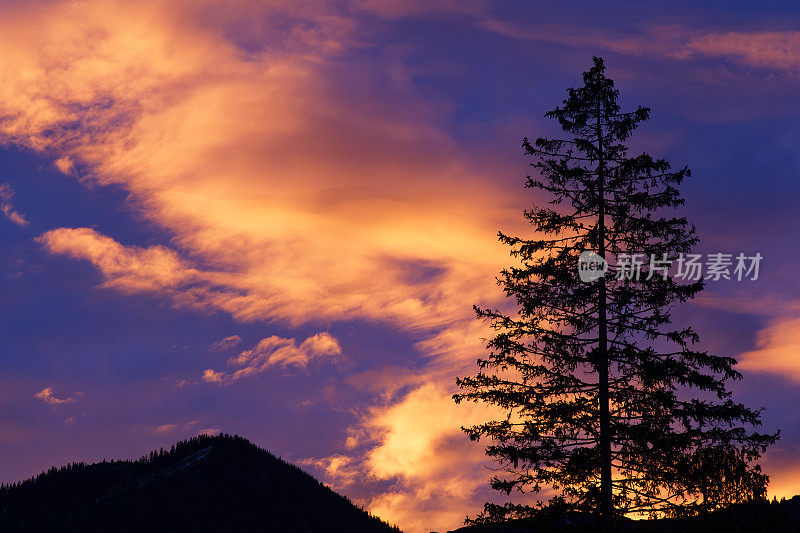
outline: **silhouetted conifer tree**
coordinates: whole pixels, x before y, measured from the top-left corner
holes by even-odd
[[[489,320],[497,333],[488,343],[489,356],[478,360],[478,374],[456,380],[462,391],[454,399],[491,403],[507,414],[504,418],[464,429],[473,441],[488,436],[487,454],[499,463],[500,471],[491,481],[492,487],[508,494],[515,490],[535,493],[548,486],[558,494],[542,507],[596,512],[606,526],[616,515],[640,512],[658,516],[689,515],[734,503],[765,498],[768,478],[754,462],[779,436],[751,432],[748,428],[760,424],[760,412],[733,401],[725,382],[740,378],[733,358],[713,355],[695,348],[699,336],[690,328],[678,329],[671,327],[670,308],[695,296],[704,282],[684,283],[648,262],[641,269],[641,277],[614,276],[610,272],[593,282],[582,282],[577,274],[579,253],[590,249],[607,259],[633,253],[673,262],[696,243],[694,228],[683,218],[672,217],[668,211],[684,204],[676,187],[691,173],[687,168],[672,171],[668,162],[643,154],[629,157],[626,141],[651,111],[645,107],[622,113],[612,79],[606,78],[603,60],[595,57],[593,67],[583,75],[583,86],[569,91],[564,102],[545,116],[556,119],[569,138],[524,140],[524,152],[533,157],[537,176],[527,178],[526,186],[549,194],[553,208],[535,206],[523,213],[537,233],[532,239],[498,234],[519,264],[503,270],[497,282],[518,305],[517,315],[475,307],[479,317]],[[538,508],[511,504],[487,506],[477,522],[532,516]]]

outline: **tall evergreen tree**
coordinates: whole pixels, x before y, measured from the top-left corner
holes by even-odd
[[[676,187],[691,173],[687,168],[672,170],[668,162],[645,154],[629,157],[626,143],[638,125],[650,116],[648,107],[622,113],[613,81],[606,77],[603,59],[595,58],[593,67],[583,75],[583,87],[569,89],[565,101],[545,116],[556,119],[568,138],[523,140],[524,152],[534,158],[535,177],[527,177],[526,186],[548,194],[554,207],[532,207],[523,214],[536,230],[534,239],[498,234],[518,263],[502,271],[498,283],[518,305],[516,316],[496,309],[476,309],[478,316],[489,321],[497,333],[488,343],[488,356],[478,360],[478,374],[456,380],[462,391],[453,398],[496,405],[506,416],[464,429],[472,440],[490,439],[485,452],[499,464],[499,472],[491,481],[492,487],[509,494],[513,491],[536,492],[548,487],[557,494],[544,507],[596,512],[605,525],[621,514],[640,513],[658,516],[690,515],[738,502],[765,498],[768,478],[754,463],[779,434],[760,434],[748,429],[760,424],[760,412],[733,401],[726,382],[741,378],[734,359],[695,349],[699,338],[692,328],[678,329],[671,325],[670,308],[693,297],[703,288],[703,280],[685,283],[663,267],[690,251],[697,241],[693,225],[669,213],[684,203]],[[578,275],[578,255],[590,249],[606,259],[639,253],[648,259],[638,277],[606,274],[593,282],[582,282]],[[539,507],[488,504],[478,520],[492,521],[534,515]]]

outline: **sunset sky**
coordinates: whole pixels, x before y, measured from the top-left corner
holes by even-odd
[[[782,429],[783,438],[763,459],[772,497],[800,494],[800,4],[794,2],[503,2],[446,0],[234,1],[180,0],[104,1],[1,0],[0,16],[0,482],[18,481],[54,464],[136,456],[199,433],[236,433],[300,466],[385,519],[412,533],[456,528],[490,496],[484,452],[458,429],[488,415],[482,406],[453,404],[454,378],[471,373],[489,330],[473,317],[472,304],[503,305],[494,277],[509,260],[496,231],[527,234],[520,211],[538,199],[522,187],[528,169],[521,138],[556,134],[556,125],[543,118],[598,55],[604,57],[627,108],[648,105],[654,112],[630,145],[694,170],[682,189],[686,216],[697,226],[701,252],[763,254],[759,280],[713,282],[695,301],[675,311],[676,322],[694,326],[704,349],[739,358],[744,379],[734,384],[735,399],[764,410],[764,430]]]

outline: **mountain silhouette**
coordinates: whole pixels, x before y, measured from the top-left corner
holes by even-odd
[[[388,525],[330,489],[305,472],[238,436],[221,435],[216,437],[200,436],[176,444],[169,450],[155,451],[137,461],[105,461],[94,464],[75,463],[61,468],[54,467],[32,479],[0,488],[0,530],[4,533],[60,532],[103,533],[118,532],[185,533],[238,532],[359,533],[400,532],[397,528]]]

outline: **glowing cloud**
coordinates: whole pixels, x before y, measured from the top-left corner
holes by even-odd
[[[217,372],[211,369],[204,370],[203,380],[212,383],[229,383],[248,376],[259,374],[271,368],[279,368],[286,369],[293,368],[305,370],[312,361],[321,360],[336,361],[342,353],[341,348],[337,340],[327,332],[322,332],[308,338],[298,345],[295,339],[289,339],[276,336],[272,336],[262,339],[252,349],[246,350],[228,360],[228,366],[240,367],[232,373]]]
[[[196,277],[197,272],[187,266],[174,251],[162,246],[155,246],[147,248],[126,247],[90,228],[61,228],[49,231],[36,239],[49,252],[92,262],[105,277],[104,286],[115,288],[124,292],[158,292],[172,290],[186,285]]]
[[[366,473],[374,480],[391,483],[388,489],[376,494],[365,502],[371,511],[391,522],[401,524],[407,531],[429,531],[433,529],[446,529],[463,521],[466,507],[480,509],[485,497],[486,476],[482,465],[487,464],[482,448],[469,441],[458,428],[487,419],[489,412],[485,406],[455,405],[448,388],[429,381],[416,388],[400,401],[374,408],[364,415],[357,440],[372,442],[363,454],[349,455],[336,454],[319,460],[308,460],[304,463],[318,468],[335,487],[347,487]],[[352,447],[359,446],[363,442],[353,442]]]
[[[800,382],[800,318],[784,318],[773,320],[770,325],[758,333],[756,349],[742,354],[739,363],[740,368],[756,372],[764,372],[777,374]]]
[[[74,402],[75,400],[73,397],[61,398],[56,397],[53,391],[52,387],[45,387],[44,389],[34,395],[33,397],[42,401],[49,405],[57,406],[66,404]]]

